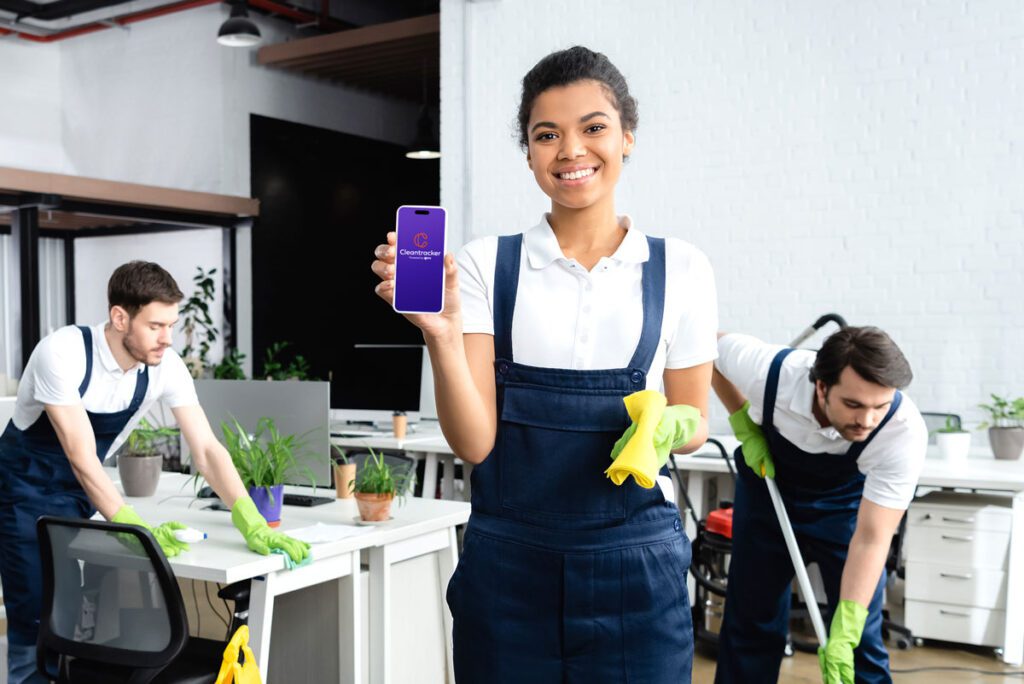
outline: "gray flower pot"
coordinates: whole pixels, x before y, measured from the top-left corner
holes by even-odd
[[[1002,460],[1018,460],[1024,450],[1024,427],[990,427],[988,431],[989,439],[995,458]]]
[[[163,459],[162,455],[144,456],[137,456],[123,453],[119,456],[117,464],[123,489],[127,497],[145,497],[152,496],[156,490],[162,469]]]

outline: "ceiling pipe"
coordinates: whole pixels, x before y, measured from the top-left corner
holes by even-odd
[[[11,30],[0,28],[0,36],[15,34],[17,38],[37,43],[51,43],[116,27],[123,27],[146,20],[178,12],[215,4],[220,4],[223,0],[185,0],[185,1],[106,20],[102,23],[96,22],[72,29],[45,34],[20,30]],[[271,0],[248,0],[248,5],[297,21],[315,21],[317,16]]]

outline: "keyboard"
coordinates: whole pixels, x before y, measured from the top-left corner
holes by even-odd
[[[286,493],[283,497],[283,505],[289,505],[306,507],[310,507],[329,503],[337,499],[334,497],[325,497],[297,494],[292,494]]]

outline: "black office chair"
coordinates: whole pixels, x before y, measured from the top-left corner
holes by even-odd
[[[43,574],[43,606],[37,650],[37,666],[60,684],[173,684],[214,684],[222,660],[226,642],[189,637],[186,611],[178,585],[167,560],[151,533],[143,528],[94,520],[43,516],[37,523]]]

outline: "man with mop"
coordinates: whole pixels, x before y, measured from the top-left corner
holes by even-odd
[[[832,618],[826,646],[818,651],[825,684],[872,684],[892,681],[881,633],[885,560],[894,534],[916,488],[927,445],[927,430],[916,406],[898,390],[909,385],[913,374],[903,353],[886,333],[874,327],[845,327],[828,338],[820,351],[788,349],[739,334],[721,334],[713,387],[730,414],[730,423],[741,444],[736,461],[737,469],[732,552],[715,684],[751,684],[777,682],[786,640],[790,591],[794,570],[763,476],[775,477],[805,562],[819,564]]]

